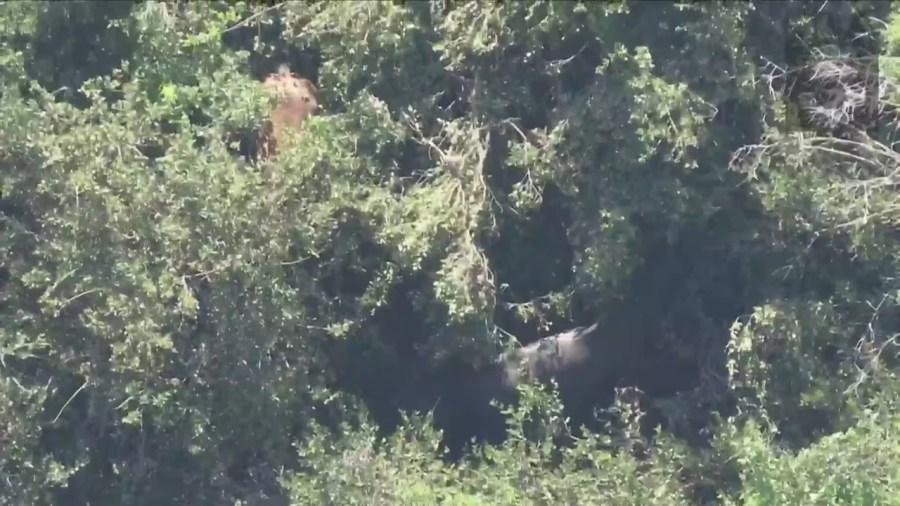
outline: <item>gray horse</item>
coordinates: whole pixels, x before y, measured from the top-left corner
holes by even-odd
[[[521,381],[530,380],[545,383],[554,378],[561,383],[590,366],[589,362],[593,355],[591,337],[598,327],[598,322],[593,325],[575,328],[554,335],[548,336],[528,345],[505,353],[499,358],[505,369],[505,382],[512,386],[518,385]]]
[[[548,336],[528,345],[503,353],[496,362],[481,370],[451,383],[439,402],[435,413],[436,419],[445,431],[445,442],[450,450],[459,449],[472,438],[498,443],[505,438],[506,421],[502,414],[490,404],[492,399],[508,405],[515,403],[518,395],[517,386],[525,382],[547,383],[552,379],[556,381],[566,414],[576,426],[589,421],[596,406],[611,399],[614,386],[638,350],[640,339],[630,339],[628,333],[610,332],[616,325],[595,323]]]

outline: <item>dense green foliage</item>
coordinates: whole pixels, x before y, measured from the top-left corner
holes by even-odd
[[[271,7],[251,2],[5,2],[0,12],[0,504],[450,504],[454,505],[575,504],[900,504],[900,387],[897,337],[900,333],[900,152],[895,150],[900,76],[900,19],[886,2],[286,2]],[[598,425],[581,432],[567,424],[558,398],[538,387],[523,386],[503,444],[481,447],[452,462],[441,458],[441,433],[456,428],[428,412],[439,395],[513,343],[607,317],[622,322],[597,366],[614,375]],[[274,104],[259,83],[282,62],[318,84],[325,112],[308,120],[292,145],[272,161],[256,162],[246,141]]]

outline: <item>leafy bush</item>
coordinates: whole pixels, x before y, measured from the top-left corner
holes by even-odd
[[[0,11],[0,504],[684,504],[893,504],[900,458],[897,453],[898,224],[896,126],[898,10],[888,3],[435,2],[225,3],[6,2]],[[505,347],[592,320],[609,321],[601,365],[610,378],[596,399],[615,398],[586,429],[566,427],[560,397],[523,384],[502,445],[479,447],[455,463],[441,457],[448,421],[423,415],[446,393],[489,395],[462,387]],[[290,148],[268,163],[255,159],[251,138],[274,104],[259,82],[282,62],[319,85],[324,113],[308,120]]]

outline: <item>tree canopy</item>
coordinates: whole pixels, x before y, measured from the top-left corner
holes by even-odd
[[[897,149],[900,19],[896,5],[877,1],[843,2],[452,2],[6,2],[0,9],[0,504],[322,504],[359,505],[678,504],[900,504],[893,490],[900,489],[900,354],[900,153]],[[603,405],[585,431],[571,425],[554,390],[521,384],[518,404],[504,407],[504,440],[441,458],[459,424],[431,408],[510,348],[595,320],[609,322],[599,367],[615,380],[596,396]],[[282,65],[316,84],[321,113],[308,117],[274,158],[261,159],[252,140],[276,104],[261,82]]]

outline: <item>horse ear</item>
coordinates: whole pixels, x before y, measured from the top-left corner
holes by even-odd
[[[282,75],[289,76],[290,76],[291,73],[288,64],[284,63],[282,63],[278,66],[278,70],[277,73]]]
[[[582,329],[582,335],[585,335],[590,334],[597,330],[597,329],[599,325],[599,321],[596,321],[591,325]]]

